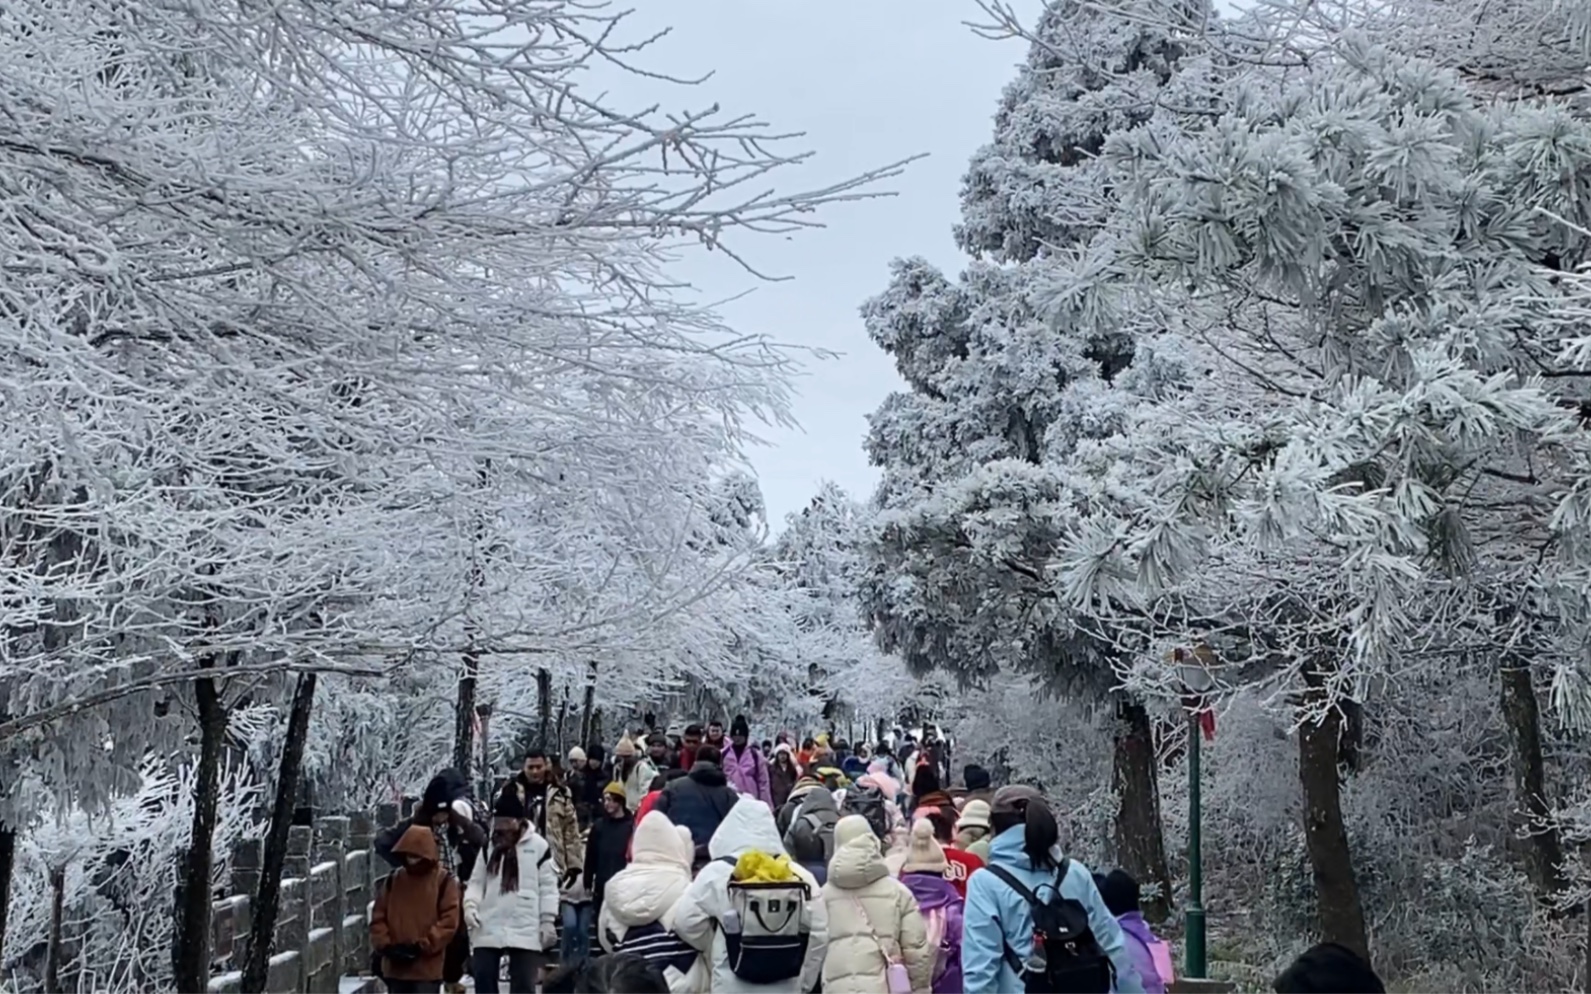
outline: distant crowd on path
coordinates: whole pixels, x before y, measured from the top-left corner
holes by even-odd
[[[564,768],[535,748],[485,812],[458,771],[445,769],[430,782],[412,818],[377,837],[375,852],[397,869],[377,894],[371,918],[372,968],[393,994],[436,993],[470,975],[478,994],[497,994],[505,965],[509,992],[559,991],[946,994],[953,992],[1165,992],[1174,979],[1170,951],[1142,919],[1138,883],[1122,869],[1099,875],[1061,853],[1059,825],[1048,801],[1031,786],[994,786],[986,770],[968,764],[951,784],[948,747],[933,728],[868,749],[818,734],[797,744],[789,734],[754,743],[744,716],[691,727],[676,740],[654,729],[623,737],[609,754],[600,744],[571,749]],[[1341,946],[1313,947],[1275,981],[1279,993],[1383,991],[1369,964]]]

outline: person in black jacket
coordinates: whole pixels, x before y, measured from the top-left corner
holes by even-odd
[[[467,882],[475,860],[488,838],[481,825],[464,776],[457,769],[445,768],[430,780],[412,817],[378,833],[373,841],[373,848],[376,855],[395,868],[403,866],[402,858],[394,856],[392,850],[410,826],[419,825],[430,827],[437,839],[441,865],[458,880]]]
[[[581,763],[576,767],[572,754],[569,771],[564,778],[564,784],[571,793],[580,827],[584,830],[601,814],[602,791],[611,778],[604,769],[606,753],[600,744],[593,744],[581,752]]]
[[[599,915],[607,882],[624,868],[634,826],[633,814],[627,809],[623,784],[612,783],[605,788],[603,796],[603,815],[592,824],[588,837],[584,867],[584,884],[592,896],[592,915]]]
[[[703,866],[707,858],[707,846],[712,836],[737,800],[739,795],[728,784],[726,776],[721,767],[721,754],[717,748],[703,743],[696,753],[696,761],[687,776],[669,783],[651,809],[664,813],[677,825],[683,825],[690,831],[696,850],[696,863]]]

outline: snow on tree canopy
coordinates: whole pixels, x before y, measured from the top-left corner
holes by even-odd
[[[961,223],[954,229],[959,246],[972,255],[1013,262],[1029,260],[1047,248],[1087,239],[1110,210],[1110,185],[1106,174],[1094,166],[1109,134],[1143,126],[1162,113],[1163,93],[1191,48],[1188,38],[1201,36],[1208,13],[1202,0],[1104,0],[1055,0],[1045,6],[1032,33],[1031,50],[1015,81],[1007,85],[995,118],[995,140],[975,153],[963,182]],[[1165,25],[1180,20],[1175,31]]]

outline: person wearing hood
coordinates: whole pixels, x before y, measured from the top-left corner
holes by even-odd
[[[683,772],[673,769],[661,770],[649,786],[648,792],[644,797],[634,813],[635,824],[639,826],[647,814],[652,811],[663,790],[670,781],[685,776]],[[633,833],[630,846],[626,853],[627,861],[633,858],[634,838]]]
[[[600,918],[605,886],[626,865],[626,856],[634,826],[633,815],[626,806],[624,788],[617,783],[612,783],[604,791],[604,815],[594,823],[587,838],[583,879],[587,891],[591,894],[595,913]]]
[[[795,994],[812,990],[819,980],[828,945],[827,917],[820,887],[810,873],[798,864],[789,864],[789,871],[808,888],[807,913],[807,950],[798,976],[777,984],[751,985],[732,972],[722,921],[731,910],[730,884],[740,859],[755,852],[778,858],[786,856],[770,810],[761,801],[740,797],[708,842],[711,861],[702,868],[676,906],[674,921],[676,933],[707,956],[710,972],[709,991],[718,994],[765,991],[771,994]]]
[[[436,836],[429,824],[410,824],[389,850],[389,861],[396,860],[398,867],[378,889],[371,916],[370,935],[372,949],[379,958],[380,972],[391,994],[429,994],[439,991],[444,978],[446,953],[460,924],[460,903],[458,882],[441,864]]]
[[[753,797],[768,805],[771,813],[774,809],[768,759],[749,742],[749,723],[743,715],[737,715],[732,724],[728,748],[722,752],[722,765],[729,782],[741,796]]]
[[[966,991],[973,993],[1021,991],[1026,985],[1017,970],[1032,957],[1035,931],[1029,898],[1012,881],[1043,903],[1057,895],[1081,905],[1095,941],[1114,969],[1116,994],[1144,994],[1121,928],[1100,895],[1089,868],[1060,854],[1058,824],[1042,794],[1030,787],[1013,785],[998,790],[990,809],[994,836],[988,866],[968,879],[961,960]]]
[[[613,771],[613,782],[622,785],[626,809],[632,812],[636,810],[658,772],[649,760],[641,756],[635,742],[628,736],[624,736],[615,747],[615,765]]]
[[[824,994],[875,994],[899,989],[889,978],[890,970],[904,967],[911,992],[930,991],[936,951],[928,948],[925,924],[913,892],[890,874],[876,835],[864,817],[853,815],[840,819],[835,828],[835,849],[822,895],[828,918],[829,944],[822,975]]]
[[[989,863],[990,836],[990,806],[988,802],[980,799],[969,800],[961,812],[956,825],[956,844],[959,849],[979,858],[985,864]]]
[[[932,827],[927,821],[918,821],[912,829],[908,854],[901,868],[900,879],[911,892],[924,919],[928,946],[935,959],[932,987],[933,994],[959,994],[964,990],[961,963],[961,950],[964,921],[964,899],[950,880],[950,867],[945,851],[935,837]]]
[[[689,831],[701,857],[705,857],[711,839],[736,802],[737,797],[719,764],[720,758],[717,748],[703,744],[696,752],[696,763],[687,776],[670,782],[654,803],[652,810],[667,815],[674,824],[685,827]]]
[[[654,810],[640,820],[633,837],[633,860],[608,882],[598,924],[598,938],[607,953],[636,953],[661,969],[672,992],[695,992],[706,986],[707,969],[696,949],[678,937],[674,930],[674,909],[691,883],[694,847],[689,830],[671,823],[667,816]]]
[[[1153,933],[1141,914],[1141,896],[1139,883],[1127,871],[1117,868],[1106,875],[1094,874],[1095,882],[1108,909],[1117,919],[1126,937],[1129,950],[1146,994],[1163,994],[1173,979],[1171,954],[1168,946]]]
[[[534,994],[545,954],[557,944],[558,938],[554,923],[559,909],[559,885],[551,846],[536,830],[515,790],[504,790],[494,807],[490,848],[487,858],[478,860],[463,897],[463,916],[472,946],[471,971],[478,994],[498,994],[500,961],[508,959],[511,994]]]
[[[779,812],[788,801],[795,784],[801,775],[801,770],[795,761],[794,752],[787,743],[780,743],[773,749],[773,758],[768,770],[771,797],[774,811]]]

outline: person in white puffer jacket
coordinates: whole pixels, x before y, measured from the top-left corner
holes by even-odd
[[[547,951],[558,945],[554,922],[559,910],[558,876],[549,844],[526,818],[523,805],[514,791],[504,791],[494,807],[489,851],[477,859],[463,899],[463,916],[472,947],[471,968],[477,994],[498,994],[501,960],[508,958],[510,994],[534,994]]]
[[[674,920],[678,934],[704,953],[710,974],[708,990],[714,994],[797,994],[814,989],[820,978],[827,945],[827,924],[821,892],[810,872],[796,863],[788,868],[808,888],[809,942],[797,977],[769,984],[752,984],[738,977],[730,964],[728,940],[723,929],[724,917],[731,907],[730,887],[737,859],[755,851],[773,857],[786,855],[770,808],[759,800],[741,796],[708,842],[711,861],[701,869],[675,907]]]
[[[647,813],[634,831],[632,862],[608,881],[598,923],[598,940],[607,952],[635,953],[660,968],[673,994],[698,994],[707,990],[708,970],[700,954],[674,932],[674,910],[691,882],[694,845],[689,828],[674,825],[664,813],[654,811]]]
[[[835,849],[822,894],[827,915],[828,949],[821,973],[824,994],[876,994],[897,989],[887,977],[892,964],[902,965],[911,992],[930,992],[938,949],[929,950],[925,923],[912,891],[891,874],[871,824],[858,814],[841,818],[835,827]]]

